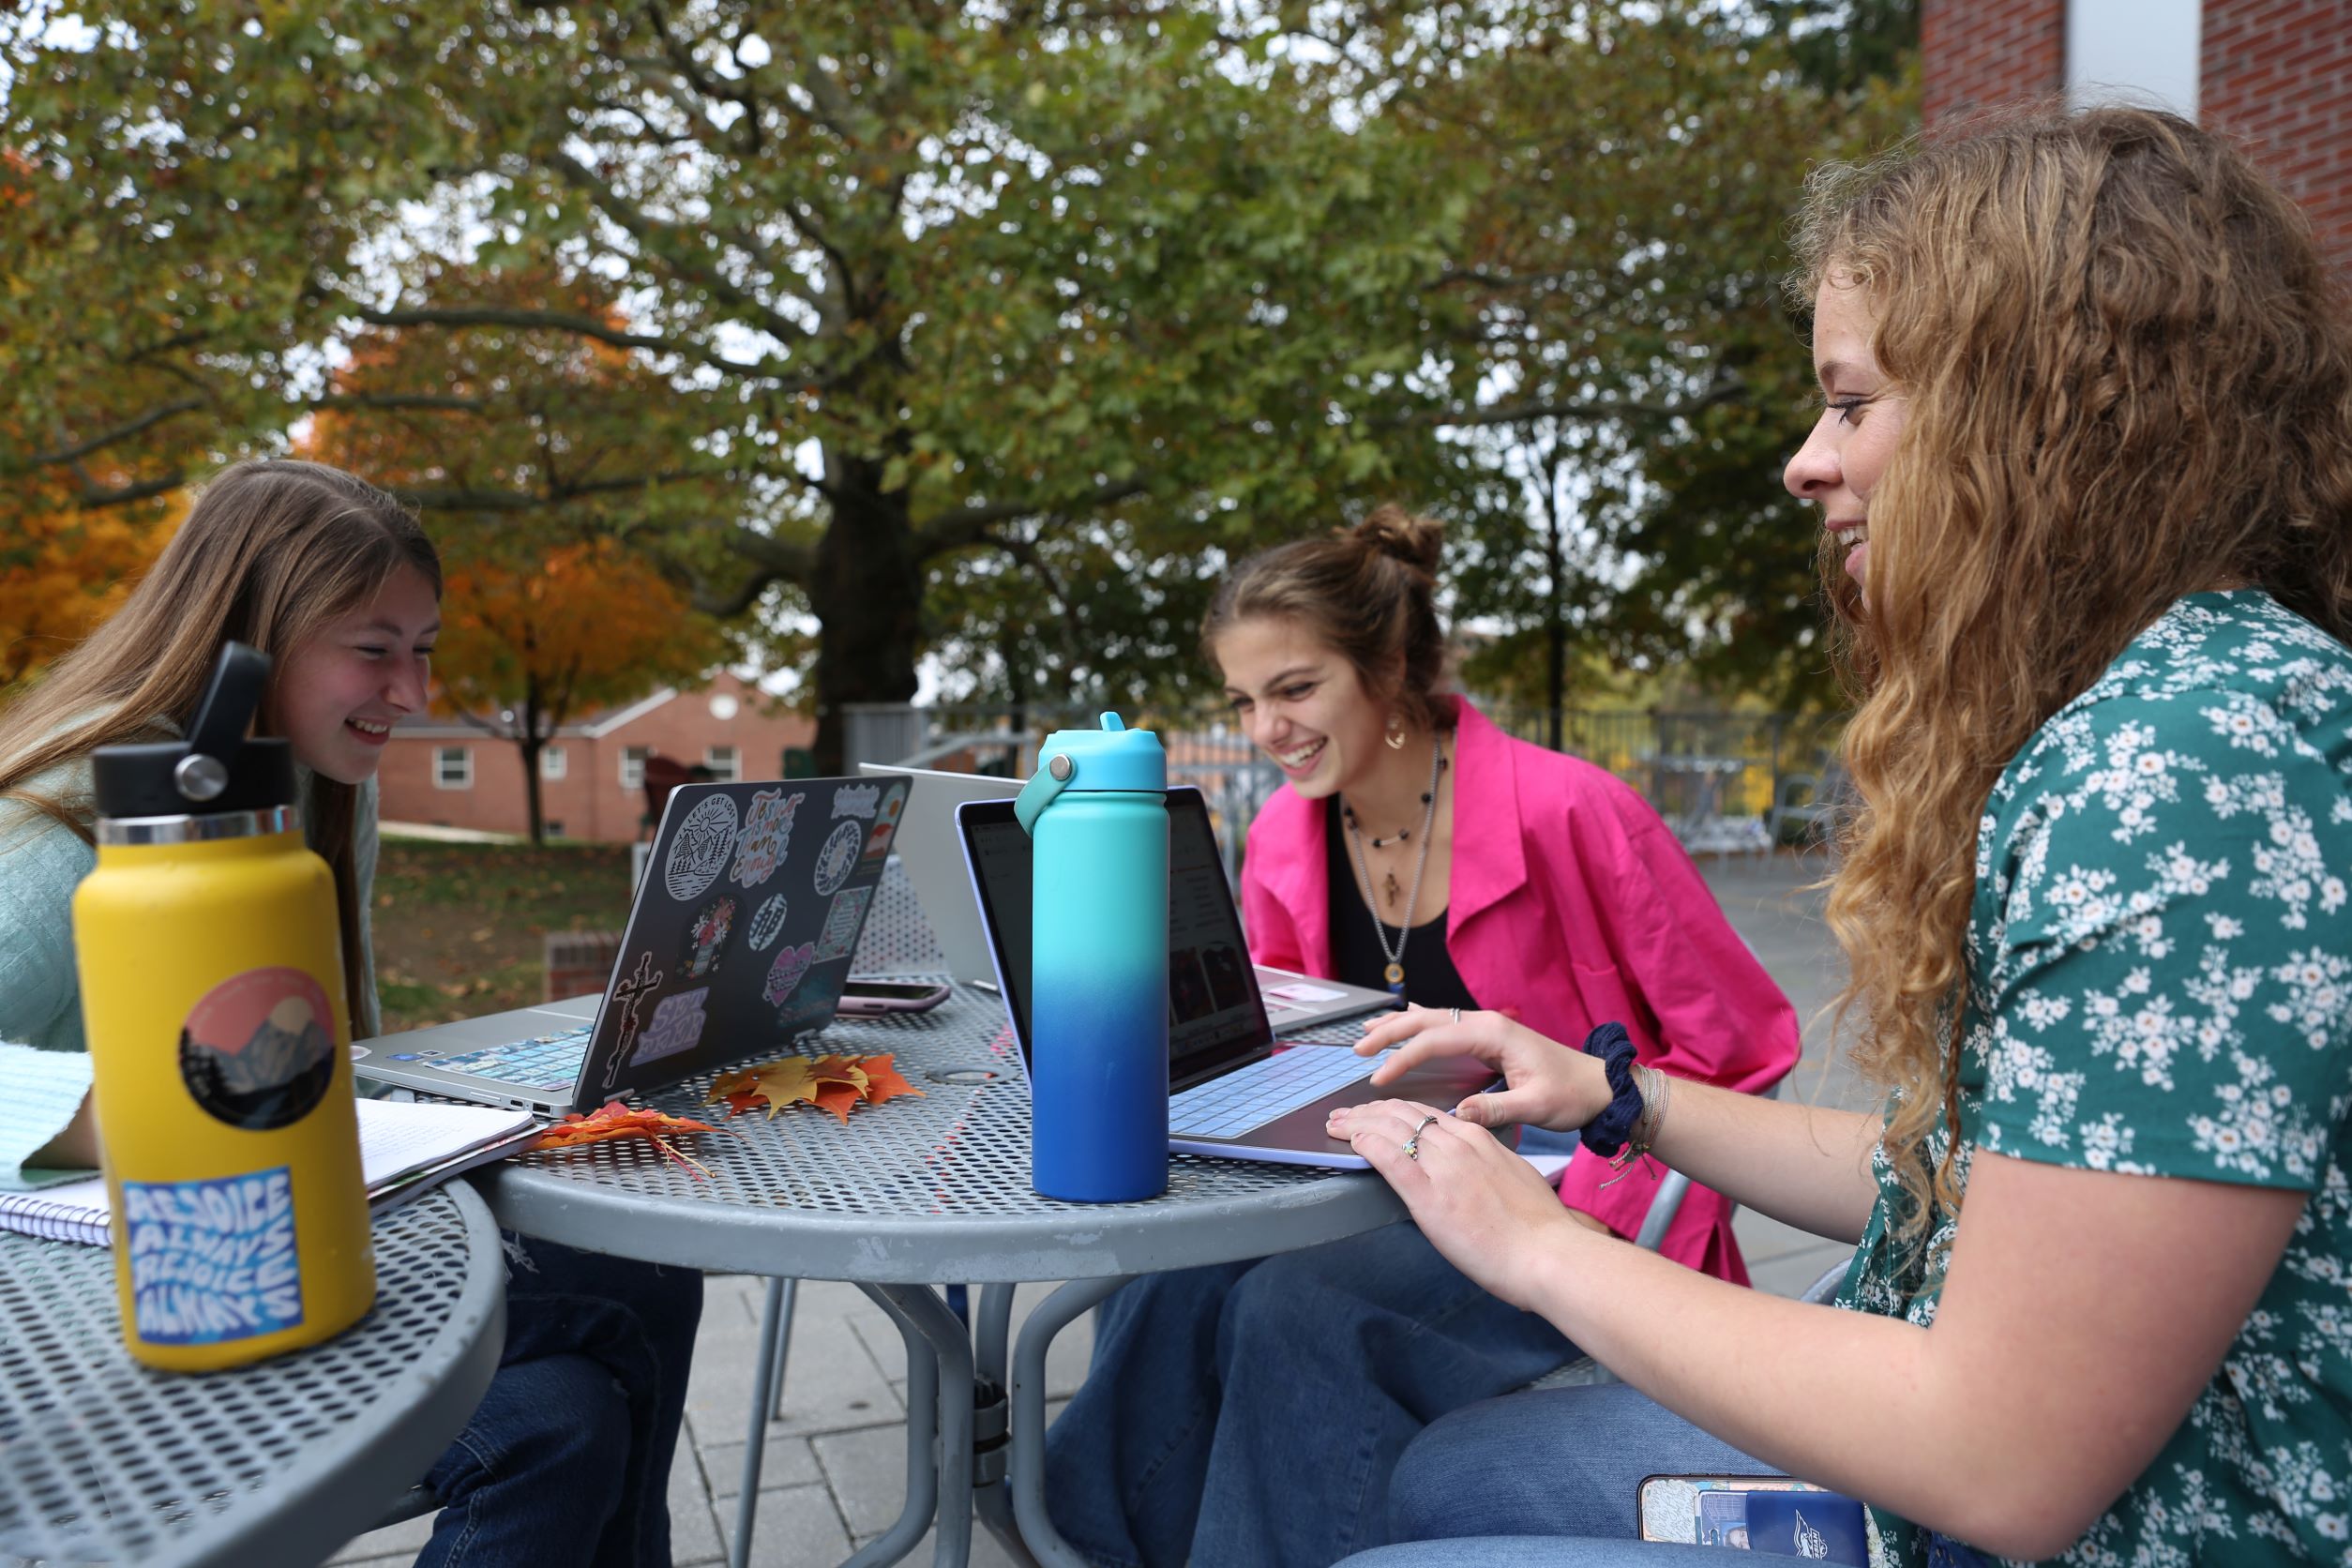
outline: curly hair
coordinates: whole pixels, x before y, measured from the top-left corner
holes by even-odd
[[[1906,428],[1871,497],[1868,604],[1823,552],[1823,580],[1840,626],[1833,643],[1858,708],[1842,743],[1861,803],[1841,828],[1827,917],[1851,966],[1835,1011],[1858,1015],[1857,1065],[1892,1096],[1884,1147],[1912,1204],[1900,1231],[1915,1240],[1936,1214],[1956,1211],[1957,1077],[1979,822],[1994,783],[2032,735],[2177,599],[2204,588],[2253,584],[2340,640],[2352,641],[2352,338],[2343,299],[2299,206],[2225,140],[2165,113],[2110,107],[2075,114],[2045,109],[1977,122],[1865,164],[1820,171],[1796,228],[1804,300],[1825,283],[1865,291],[1878,368],[1907,398]],[[1940,1160],[1926,1153],[1938,1122],[1953,1136]]]

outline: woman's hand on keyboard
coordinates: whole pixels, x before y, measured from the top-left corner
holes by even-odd
[[[1386,1085],[1425,1062],[1446,1057],[1472,1057],[1500,1072],[1506,1081],[1503,1090],[1469,1095],[1454,1111],[1460,1120],[1489,1127],[1521,1123],[1562,1131],[1580,1130],[1608,1105],[1611,1095],[1600,1060],[1566,1047],[1494,1011],[1455,1011],[1413,1006],[1397,1013],[1381,1014],[1366,1023],[1364,1037],[1352,1048],[1364,1057],[1394,1047],[1395,1053],[1370,1075],[1374,1084]]]

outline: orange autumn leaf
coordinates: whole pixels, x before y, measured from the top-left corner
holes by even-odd
[[[848,1084],[863,1093],[867,1077],[860,1063],[866,1059],[834,1054],[819,1058],[809,1064],[809,1075],[821,1084]]]
[[[731,1115],[740,1115],[764,1105],[771,1119],[779,1110],[793,1103],[810,1103],[848,1123],[850,1110],[861,1102],[877,1105],[894,1097],[923,1094],[896,1071],[891,1055],[860,1056],[831,1054],[816,1058],[791,1056],[759,1067],[732,1070],[716,1075],[705,1101],[729,1105]]]
[[[800,1102],[816,1103],[819,1085],[813,1063],[807,1058],[789,1057],[762,1066],[722,1074],[715,1080],[709,1101],[724,1101],[731,1106],[731,1114],[739,1115],[764,1104],[771,1118],[787,1105]]]
[[[851,1108],[859,1102],[862,1093],[856,1087],[847,1082],[825,1082],[817,1090],[814,1099],[819,1108],[834,1114],[846,1125]]]
[[[633,1109],[616,1100],[589,1114],[575,1112],[542,1131],[527,1147],[530,1152],[570,1148],[636,1137],[651,1142],[666,1158],[686,1167],[700,1176],[708,1176],[707,1169],[671,1146],[665,1136],[720,1130],[697,1120],[671,1116],[648,1108]]]
[[[898,1073],[894,1064],[894,1056],[886,1054],[867,1057],[862,1060],[867,1078],[866,1095],[868,1104],[879,1105],[892,1098],[905,1095],[923,1096],[924,1092],[914,1087]]]

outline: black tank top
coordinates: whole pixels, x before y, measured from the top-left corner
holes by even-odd
[[[1375,930],[1374,919],[1356,885],[1351,853],[1342,824],[1338,800],[1334,794],[1326,803],[1327,895],[1335,976],[1349,983],[1379,989],[1389,988],[1384,973],[1387,961]],[[1448,948],[1445,915],[1440,914],[1411,929],[1401,961],[1405,975],[1404,1001],[1428,1008],[1479,1008],[1455,966]],[[1380,923],[1391,951],[1395,947],[1401,928]]]

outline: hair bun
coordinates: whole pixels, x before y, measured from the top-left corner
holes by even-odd
[[[1347,534],[1364,550],[1395,557],[1434,581],[1438,572],[1443,541],[1444,526],[1440,520],[1414,514],[1395,503],[1382,504]]]

